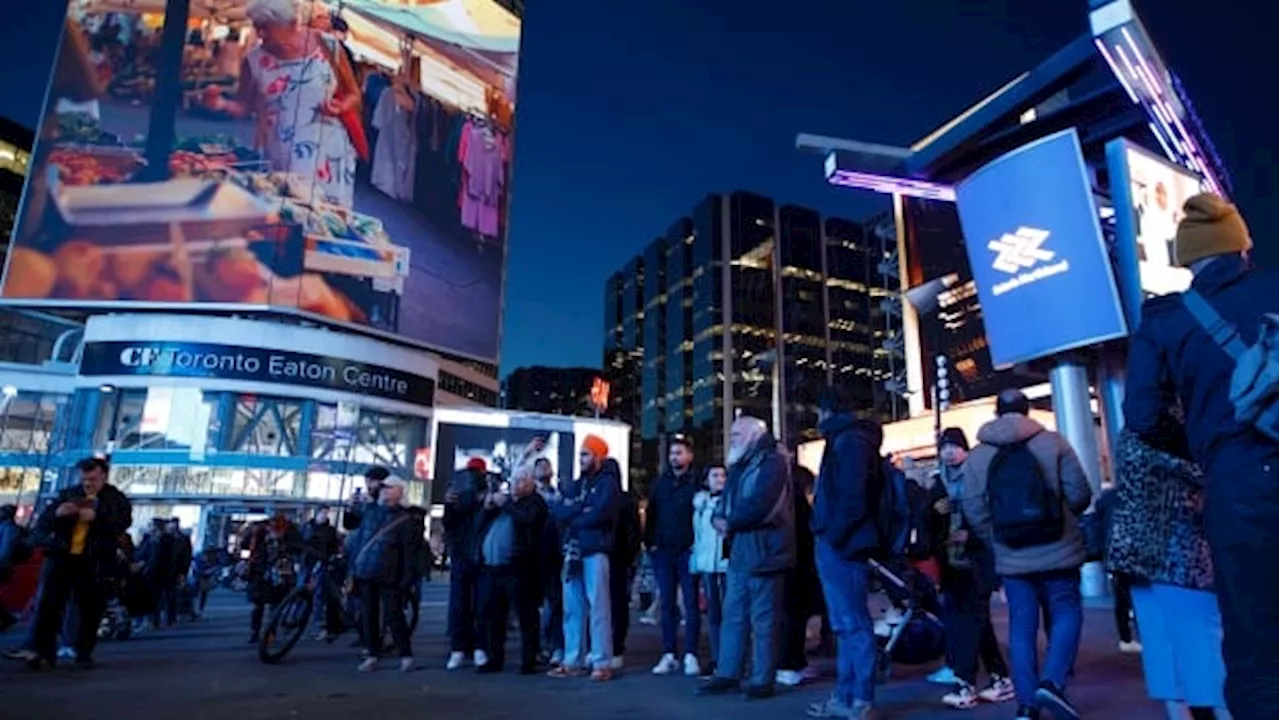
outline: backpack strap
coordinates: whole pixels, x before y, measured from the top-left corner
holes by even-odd
[[[1198,291],[1191,289],[1182,294],[1182,303],[1197,322],[1212,338],[1233,360],[1238,359],[1247,350],[1239,335],[1238,330],[1218,313]]]

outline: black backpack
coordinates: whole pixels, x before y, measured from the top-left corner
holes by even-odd
[[[890,458],[881,459],[879,466],[879,477],[880,485],[876,516],[876,525],[880,541],[880,551],[886,558],[899,558],[906,554],[912,537],[913,524],[908,486],[910,482],[902,471],[895,466]]]
[[[1063,500],[1049,487],[1043,468],[1028,446],[1029,438],[1021,442],[999,447],[988,469],[987,499],[991,514],[995,540],[1006,547],[1018,549],[1048,544],[1061,540],[1064,528]]]

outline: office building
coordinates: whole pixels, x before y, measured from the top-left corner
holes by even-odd
[[[658,466],[666,440],[673,433],[690,434],[705,460],[723,457],[730,423],[739,412],[763,418],[791,444],[814,437],[819,393],[831,382],[845,384],[861,401],[866,414],[890,419],[897,405],[888,388],[899,342],[891,299],[897,294],[896,276],[885,273],[886,241],[859,222],[833,218],[745,191],[709,196],[671,226],[606,282],[604,365],[616,399],[610,415],[633,425],[633,480],[642,485]]]
[[[601,370],[594,368],[573,368],[533,366],[519,368],[511,372],[503,382],[503,407],[507,409],[556,415],[592,417],[597,413],[592,398],[592,390],[598,380],[602,378]]]

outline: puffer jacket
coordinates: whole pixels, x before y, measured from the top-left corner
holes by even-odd
[[[397,506],[366,510],[361,527],[353,535],[348,545],[351,552],[352,576],[355,580],[408,589],[418,578],[420,548],[423,541],[422,526],[408,508]]]
[[[1109,570],[1149,582],[1168,584],[1198,590],[1213,591],[1213,566],[1204,526],[1202,478],[1200,469],[1191,463],[1163,452],[1147,444],[1134,432],[1125,429],[1119,436],[1116,449],[1116,467],[1117,485],[1106,557]]]
[[[713,524],[714,515],[721,502],[722,494],[712,495],[709,490],[701,490],[693,497],[693,530],[695,539],[690,559],[690,572],[697,574],[706,574],[725,573],[728,568],[728,562],[723,553],[723,538],[716,530]]]
[[[748,574],[769,574],[792,569],[796,563],[796,540],[792,491],[788,464],[778,452],[776,440],[766,433],[747,454],[731,468],[723,500],[714,516],[726,519],[731,546],[729,570]]]
[[[550,507],[551,513],[561,530],[561,537],[566,544],[575,542],[582,557],[603,553],[610,554],[615,550],[615,532],[622,503],[620,478],[621,474],[620,468],[614,458],[606,458],[596,475],[561,483],[561,500]]]
[[[877,504],[875,500],[883,491],[879,450],[883,437],[882,429],[873,422],[858,419],[848,414],[835,414],[820,424],[826,443],[815,488],[815,498],[811,516],[811,527],[815,538],[824,542],[847,560],[865,559],[880,550],[881,541],[877,523]]]
[[[963,511],[972,528],[994,549],[996,572],[1003,577],[1078,568],[1085,563],[1086,551],[1078,519],[1090,505],[1092,493],[1087,477],[1074,451],[1062,436],[1046,429],[1030,417],[1008,413],[988,423],[979,430],[978,437],[981,444],[972,451],[964,466]],[[1014,549],[995,541],[992,517],[987,495],[990,466],[999,448],[1024,441],[1038,461],[1050,490],[1060,498],[1064,505],[1062,537],[1057,541],[1037,546]]]

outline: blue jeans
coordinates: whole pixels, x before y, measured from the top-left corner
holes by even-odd
[[[1078,653],[1083,619],[1079,569],[1073,569],[1003,577],[1009,612],[1009,652],[1012,677],[1019,705],[1034,705],[1036,692],[1041,681],[1049,682],[1059,688],[1064,688]],[[1050,622],[1048,644],[1043,666],[1039,661],[1037,644],[1042,600],[1047,604]]]
[[[701,616],[698,605],[698,593],[697,576],[690,572],[690,551],[680,552],[658,551],[652,552],[652,565],[656,578],[661,606],[662,652],[675,655],[678,651],[678,634],[679,616],[678,599],[682,594],[684,602],[685,634],[685,652],[697,655],[701,629]]]
[[[602,553],[583,557],[581,574],[564,577],[564,611],[563,615],[565,646],[564,665],[571,668],[591,667],[595,669],[608,669],[613,657],[613,632],[610,581],[610,563],[608,555]]]
[[[869,565],[864,561],[843,559],[825,540],[819,539],[815,545],[816,566],[823,588],[831,629],[837,639],[837,683],[834,697],[847,708],[857,703],[871,704],[874,700],[877,647],[873,625],[868,606]]]

